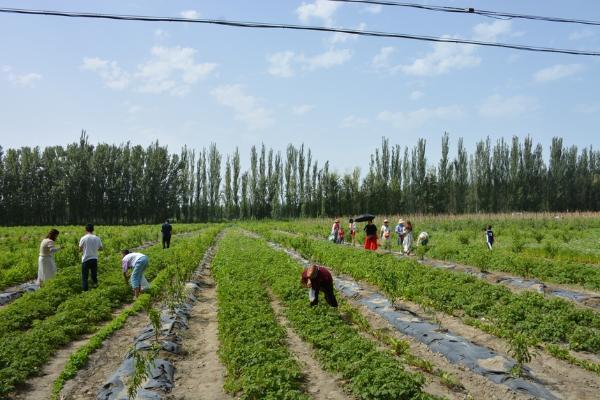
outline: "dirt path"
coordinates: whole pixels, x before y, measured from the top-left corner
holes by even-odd
[[[79,371],[76,377],[66,383],[61,393],[64,400],[72,400],[95,399],[97,393],[108,377],[114,373],[122,362],[127,352],[131,347],[133,343],[133,338],[139,333],[140,329],[148,324],[148,319],[144,313],[140,313],[129,317],[122,328],[105,341],[102,347],[91,354],[86,367]],[[39,398],[47,399],[47,396]]]
[[[535,354],[532,361],[527,365],[538,380],[563,399],[596,399],[600,389],[600,378],[593,373],[567,363],[540,351]],[[465,324],[460,318],[436,312],[436,319],[442,327],[466,339],[475,344],[491,349],[500,355],[508,358],[507,352],[508,346],[506,341]],[[421,320],[431,320],[432,316],[418,305],[411,302],[396,300],[394,306],[400,309],[407,310]],[[472,373],[473,380],[463,373],[459,378],[467,382],[472,381],[474,385],[468,385],[464,383],[467,390],[477,393],[477,388],[487,382],[487,387],[497,386],[486,379],[482,381]],[[447,359],[436,353],[437,360],[427,356],[427,352],[434,354],[425,346],[427,351],[415,354],[442,366],[446,364],[448,368],[441,368],[452,372],[453,365],[449,365]],[[364,297],[368,297],[370,293],[375,293],[379,289],[361,281],[360,286],[364,292]],[[352,299],[353,304],[360,306],[367,315],[371,313],[359,299]],[[289,249],[284,250],[300,263],[303,259],[299,254]],[[483,393],[487,396],[488,392],[486,389]],[[510,398],[505,395],[499,398]],[[461,369],[460,365],[454,365]]]
[[[211,272],[210,265],[206,265],[199,275],[201,288],[189,319],[189,328],[182,333],[182,355],[173,360],[176,368],[175,381],[175,387],[167,399],[174,400],[190,400],[194,399],[213,400],[223,400],[232,398],[223,391],[223,386],[226,370],[220,362],[218,355],[219,344],[218,335],[216,285]]]
[[[283,306],[271,295],[271,305],[276,315],[279,324],[286,329],[288,347],[291,352],[298,360],[307,379],[305,389],[308,394],[316,400],[341,400],[350,399],[351,397],[345,394],[340,384],[340,378],[330,374],[322,369],[314,357],[314,353],[310,346],[301,339],[292,329],[289,322],[285,317],[283,313]]]

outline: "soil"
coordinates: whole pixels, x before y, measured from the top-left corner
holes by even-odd
[[[596,399],[600,390],[600,377],[591,372],[557,359],[539,350],[527,365],[533,373],[544,385],[562,398],[575,400]],[[459,318],[441,313],[436,313],[437,321],[442,327],[475,343],[489,348],[502,355],[508,357],[508,344],[503,340],[463,323]],[[506,390],[503,386],[493,384],[476,374],[472,374],[476,379],[472,379],[467,376],[467,371],[463,371],[458,380],[477,398],[488,397],[492,386],[499,386]],[[416,314],[419,318],[431,320],[432,317],[419,306],[411,302],[396,300],[393,305]],[[355,304],[363,310],[363,314],[371,321],[376,317],[387,324],[383,319],[375,315],[362,306]],[[451,372],[449,363],[443,356],[435,354],[440,361],[444,361],[448,366],[441,369]],[[373,290],[377,289],[361,281],[361,286]],[[478,391],[483,383],[488,384],[483,392]],[[426,359],[430,358],[414,353],[418,356]],[[443,367],[439,362],[434,361],[436,365]],[[430,350],[426,349],[428,353],[433,354]],[[480,377],[484,382],[478,382]],[[505,394],[503,398],[510,398]]]
[[[288,349],[296,358],[306,378],[305,390],[314,400],[340,400],[352,398],[345,393],[341,387],[341,377],[335,376],[323,370],[315,359],[314,352],[311,347],[300,338],[292,329],[289,322],[283,314],[283,306],[271,295],[272,298],[271,305],[277,317],[278,323],[286,329]]]
[[[223,385],[226,373],[224,366],[219,362],[218,351],[219,347],[218,332],[216,290],[215,283],[209,266],[207,264],[199,275],[201,288],[197,295],[198,300],[192,310],[189,320],[189,329],[182,332],[182,355],[172,360],[176,368],[175,379],[175,387],[167,399],[174,400],[189,400],[193,399],[214,400],[223,400],[232,398],[223,391]]]
[[[133,343],[133,338],[137,335],[142,328],[148,324],[148,319],[144,312],[129,317],[122,328],[105,341],[103,346],[90,355],[87,366],[79,371],[76,377],[66,383],[61,393],[63,400],[72,400],[95,399],[98,391],[109,377],[115,373]]]

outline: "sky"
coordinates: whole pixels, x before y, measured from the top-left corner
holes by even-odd
[[[176,153],[185,145],[198,150],[214,141],[223,153],[230,153],[237,146],[247,163],[250,146],[263,144],[284,151],[288,143],[307,145],[320,162],[327,160],[341,173],[357,166],[367,169],[369,156],[385,135],[394,144],[412,147],[419,138],[426,138],[430,162],[438,162],[442,133],[449,132],[452,156],[459,136],[471,151],[478,140],[529,136],[544,146],[546,158],[551,138],[560,135],[568,145],[600,147],[600,57],[536,53],[512,50],[316,32],[248,29],[186,23],[127,22],[0,14],[0,145],[4,147],[63,145],[76,141],[84,128],[93,142],[147,144],[157,140]],[[286,23],[373,30],[600,51],[600,27],[534,21],[493,19],[474,15],[440,13],[396,7],[338,3],[324,0],[119,1],[115,0],[56,0],[52,1],[0,0],[0,7],[5,7]],[[430,4],[469,7],[509,12],[600,20],[600,1],[440,0]]]

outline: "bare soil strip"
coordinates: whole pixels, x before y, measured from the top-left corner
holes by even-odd
[[[316,400],[345,400],[352,398],[345,393],[341,387],[341,378],[330,374],[322,369],[314,357],[314,353],[310,346],[301,339],[291,328],[289,322],[283,314],[283,306],[274,297],[271,292],[271,305],[276,315],[279,324],[286,329],[289,350],[294,354],[302,367],[302,371],[305,375],[307,379],[305,386],[306,393]]]
[[[206,265],[199,276],[201,289],[198,296],[198,300],[193,309],[189,321],[189,328],[182,333],[182,355],[173,360],[176,368],[175,379],[175,387],[167,399],[178,400],[223,400],[232,398],[223,391],[223,387],[226,370],[220,362],[218,355],[219,344],[218,333],[216,287],[209,265]]]
[[[538,380],[564,399],[596,399],[600,389],[600,379],[593,373],[567,363],[540,351],[535,354],[532,361],[527,365]],[[503,340],[463,323],[459,318],[441,313],[436,313],[436,318],[442,327],[449,330],[473,343],[489,348],[501,355],[508,358],[507,352],[508,344]],[[396,300],[393,304],[399,308],[413,313],[416,317],[424,320],[431,319],[430,315],[418,305],[411,302]],[[425,356],[432,351],[427,350],[422,358],[429,359],[444,370],[453,372],[451,368],[443,368],[439,358],[446,358],[436,353],[437,360]],[[473,386],[467,384],[471,380],[464,375],[459,378],[467,389],[476,393],[476,387],[482,383],[477,383]],[[377,292],[378,289],[361,281],[360,285],[366,292]],[[292,250],[285,249],[288,254],[294,254],[294,258],[302,257]],[[352,299],[353,304],[359,304]],[[478,382],[478,379],[473,379],[473,382]],[[493,384],[488,381],[489,385],[498,386]],[[360,305],[363,310],[367,307]],[[486,390],[486,396],[490,396]],[[502,398],[508,398],[506,394]],[[418,352],[414,354],[420,356]]]

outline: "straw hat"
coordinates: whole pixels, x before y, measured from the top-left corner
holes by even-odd
[[[387,223],[389,222],[388,219],[383,219],[385,220],[382,222]]]
[[[400,224],[404,224],[406,222],[402,219],[400,219],[398,223]]]

